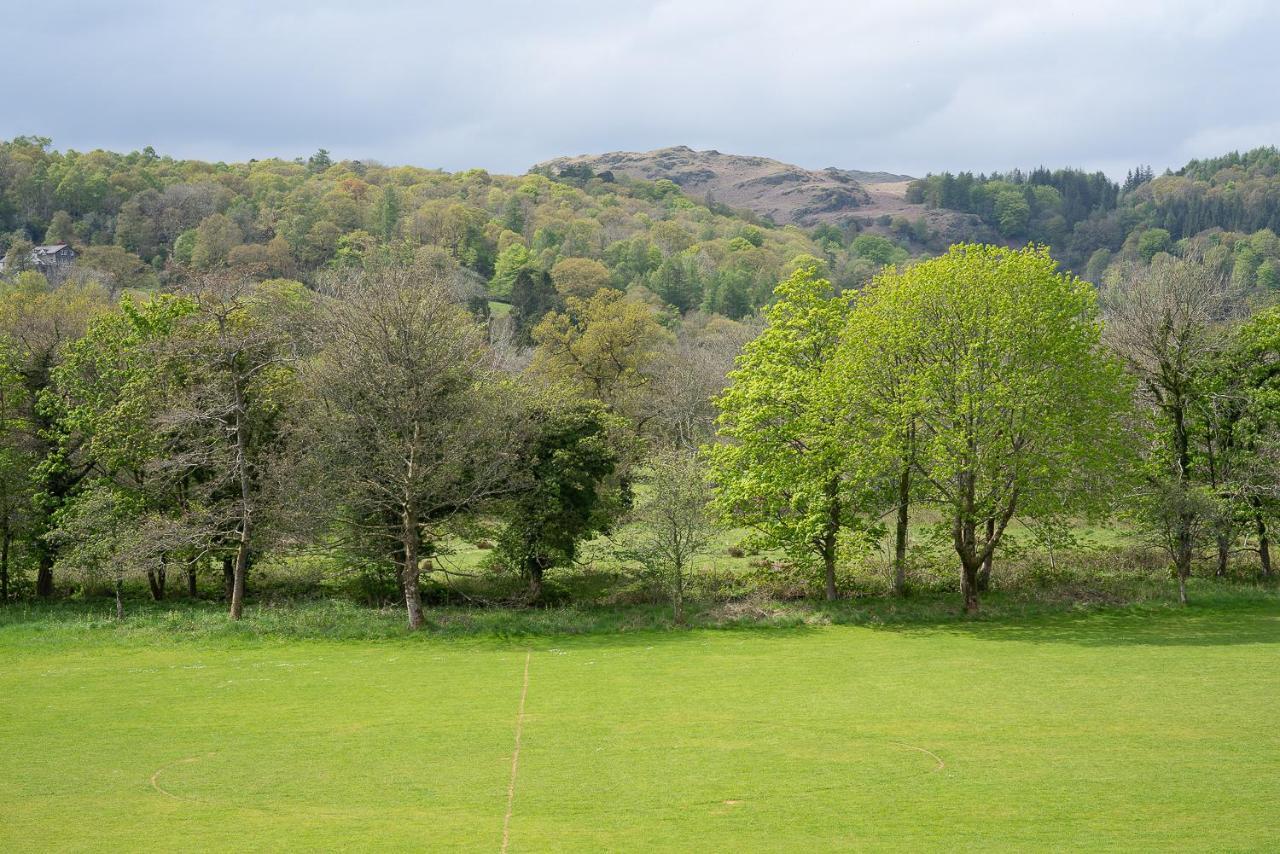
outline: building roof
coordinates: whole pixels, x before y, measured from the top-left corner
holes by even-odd
[[[58,244],[54,244],[34,247],[35,252],[43,254],[54,254],[69,246],[68,244],[62,243]]]

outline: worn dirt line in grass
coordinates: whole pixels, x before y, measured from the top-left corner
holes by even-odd
[[[502,840],[500,851],[504,854],[508,850],[510,821],[512,817],[524,718],[524,712],[529,680],[529,672],[531,657],[531,651],[526,654],[523,678],[523,682],[516,719],[514,735],[514,747],[512,756],[511,769],[507,797],[506,811],[504,816]]]
[[[198,802],[197,799],[186,797],[172,793],[159,784],[159,779],[162,773],[166,770],[180,764],[190,764],[198,761],[203,757],[198,756],[172,761],[162,766],[154,772],[149,781],[151,786],[158,792],[166,796],[176,800]],[[213,756],[211,752],[208,756]]]
[[[944,769],[945,765],[944,761],[936,754],[926,749],[919,747],[899,742],[894,742],[896,745],[905,749],[912,750],[923,753],[934,759],[937,764],[931,773],[935,773]]]

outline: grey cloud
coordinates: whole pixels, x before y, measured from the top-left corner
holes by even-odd
[[[765,3],[757,0],[602,4],[574,2],[224,2],[216,4],[125,0],[115,3],[12,4],[2,19],[34,37],[6,38],[9,86],[0,135],[51,135],[59,147],[156,148],[171,154],[221,160],[308,154],[320,146],[342,155],[455,169],[477,166],[514,173],[553,155],[682,144],[762,154],[807,165],[908,171],[1070,164],[1119,172],[1138,162],[1173,167],[1191,158],[1279,140],[1280,99],[1274,92],[1280,58],[1270,45],[1280,28],[1280,10],[1266,2],[1023,2],[963,0]]]

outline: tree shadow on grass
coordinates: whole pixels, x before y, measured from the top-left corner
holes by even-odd
[[[1084,646],[1226,646],[1256,644],[1280,644],[1280,606],[1274,603],[1250,603],[1227,606],[1213,605],[1198,606],[1193,603],[1183,609],[1138,607],[1122,610],[1069,613],[1018,619],[1002,618],[989,620],[977,619],[928,626],[914,625],[881,625],[878,629],[914,634],[952,634],[981,640],[1041,644],[1072,644]]]
[[[0,609],[0,641],[11,646],[82,642],[89,638],[146,644],[180,639],[241,644],[301,639],[426,644],[445,642],[517,649],[604,647],[629,648],[709,643],[712,635],[775,641],[813,635],[830,623],[909,635],[947,634],[984,640],[1093,646],[1218,646],[1280,643],[1280,600],[1273,591],[1209,588],[1186,609],[1167,600],[1128,605],[1091,605],[1063,611],[1072,606],[992,596],[986,612],[976,619],[959,615],[954,596],[917,596],[902,600],[875,596],[832,603],[771,603],[741,615],[712,605],[691,613],[692,631],[673,628],[666,606],[571,607],[528,610],[445,608],[431,610],[428,628],[418,634],[406,632],[399,610],[375,610],[340,601],[297,602],[283,607],[252,606],[242,623],[227,622],[221,603],[132,603],[125,623],[115,623],[107,602],[15,603]]]

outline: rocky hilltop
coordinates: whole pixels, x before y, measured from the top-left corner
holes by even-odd
[[[713,150],[697,151],[683,145],[642,153],[624,152],[556,158],[533,168],[556,172],[572,166],[587,166],[598,174],[605,172],[646,180],[669,179],[699,201],[707,198],[737,209],[749,210],[776,223],[806,225],[869,213],[878,194],[871,189],[878,185],[904,185],[910,176],[829,168],[813,171],[765,157],[732,155]]]

